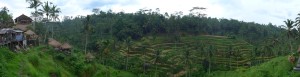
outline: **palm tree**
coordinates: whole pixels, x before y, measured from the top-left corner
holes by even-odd
[[[92,26],[90,24],[91,20],[90,19],[90,15],[87,15],[84,28],[85,36],[85,55],[87,51],[88,38],[88,34],[92,32]]]
[[[48,1],[43,3],[45,4],[43,6],[42,4],[42,9],[39,9],[39,11],[40,11],[45,14],[46,14],[46,19],[45,24],[46,26],[46,22],[47,23],[49,19],[49,15],[51,12],[51,10],[50,5],[51,3],[52,5],[51,1],[49,5],[49,2]],[[48,25],[46,31],[44,41],[45,43],[46,41],[48,29]]]
[[[48,0],[46,3],[45,1],[43,6],[42,4],[42,9],[39,9],[39,11],[44,12],[42,13],[46,14],[47,20],[49,19],[49,16],[51,12],[51,9],[50,4],[53,4],[50,2],[49,4]]]
[[[184,62],[185,66],[187,72],[186,77],[189,77],[190,70],[191,60],[190,62],[190,57],[191,55],[189,50],[185,50],[184,55],[184,60],[185,64]]]
[[[39,0],[26,0],[26,2],[28,2],[30,4],[28,8],[29,8],[33,9],[34,7],[34,11],[35,10],[33,14],[34,14],[34,21],[35,21],[33,25],[33,30],[35,30],[36,19],[38,11],[37,12],[37,7],[38,7],[43,3]]]
[[[160,56],[161,50],[156,50],[155,53],[155,59],[154,63],[155,67],[155,75],[154,76],[156,77],[157,75],[157,64],[160,59]]]
[[[228,62],[229,66],[228,64],[230,70],[231,70],[231,66],[232,60],[231,56],[233,55],[233,45],[231,43],[228,48],[228,55],[227,55],[229,59],[229,64]]]
[[[290,52],[292,52],[292,41],[291,41],[293,34],[292,33],[292,29],[294,26],[294,21],[293,21],[289,19],[285,20],[287,21],[284,21],[287,28],[288,33],[287,31],[288,38],[290,42]]]
[[[58,13],[62,12],[60,11],[60,7],[59,9],[56,5],[53,5],[50,10],[50,15],[53,21],[57,21],[55,20],[60,18],[57,17],[59,16]],[[52,32],[51,30],[52,36],[53,39],[53,33],[54,35],[53,29],[53,25],[52,27]]]
[[[126,40],[125,38],[126,48],[127,46],[126,50],[127,48],[126,53],[126,65],[125,69],[128,70],[128,65],[129,55],[130,49],[132,42],[131,38],[127,38]]]
[[[213,55],[214,49],[215,48],[211,45],[207,48],[206,52],[207,51],[208,65],[208,75],[211,75],[211,68],[212,62],[213,58],[212,60],[214,53]]]
[[[143,55],[142,57],[146,57],[146,50],[147,52],[146,47],[145,45],[142,45],[141,48]],[[146,58],[144,58],[143,61],[143,72],[144,76],[146,72],[146,65],[145,67],[146,63]]]
[[[297,25],[299,29],[300,27],[300,13],[298,13],[298,17],[296,17],[295,25]]]

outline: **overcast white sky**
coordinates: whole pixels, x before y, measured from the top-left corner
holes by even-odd
[[[61,16],[72,16],[92,14],[91,10],[94,8],[99,8],[102,10],[106,11],[107,9],[111,9],[115,12],[123,11],[128,13],[135,12],[143,8],[151,9],[160,8],[161,13],[167,12],[171,13],[175,13],[177,11],[183,11],[186,15],[192,7],[198,6],[208,8],[205,12],[208,16],[213,17],[221,18],[236,19],[248,22],[254,22],[258,23],[267,24],[270,22],[277,25],[284,25],[283,21],[287,19],[295,19],[298,13],[300,13],[300,0],[41,0],[42,2],[49,1],[59,6],[62,10]],[[24,0],[0,0],[0,7],[6,6],[12,14],[14,18],[22,14],[30,16],[30,12],[34,10],[26,8],[30,5]]]

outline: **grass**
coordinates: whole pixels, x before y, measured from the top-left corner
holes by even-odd
[[[281,56],[283,57],[279,57],[272,59],[269,61],[260,65],[254,66],[248,69],[239,69],[232,71],[217,71],[212,73],[211,76],[214,77],[300,77],[300,72],[294,71],[292,70],[293,66],[294,65],[289,62],[288,61],[288,57],[286,56]]]
[[[83,60],[82,62],[78,61],[73,61],[78,64],[82,63],[82,68],[81,68],[77,70],[79,74],[75,73],[73,68],[71,67],[74,65],[69,65],[71,61],[62,60],[58,60],[58,59],[54,57],[58,54],[56,53],[61,53],[48,48],[44,46],[40,46],[38,47],[34,47],[27,51],[23,51],[20,53],[16,53],[12,51],[11,51],[7,48],[0,48],[0,62],[1,60],[0,67],[0,75],[6,77],[28,77],[26,76],[33,77],[49,77],[53,76],[64,77],[77,77],[75,76],[84,77],[135,77],[135,75],[131,74],[131,73],[115,69],[110,67],[95,63],[88,63],[84,62],[84,57],[80,57],[76,59]],[[64,57],[68,59],[68,56]]]

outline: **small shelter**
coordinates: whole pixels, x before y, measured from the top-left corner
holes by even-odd
[[[0,45],[4,45],[9,44],[8,46],[10,47],[8,48],[15,49],[13,48],[20,49],[20,47],[24,47],[23,48],[27,45],[27,42],[25,38],[24,39],[25,35],[24,37],[24,32],[20,30],[16,30],[11,28],[4,28],[0,30]]]
[[[37,42],[38,38],[38,34],[37,36],[36,33],[31,30],[28,30],[25,32],[24,33],[26,37],[26,41],[27,40],[29,45],[37,45],[38,41]]]
[[[27,30],[27,31],[23,33],[26,35],[26,39],[29,40],[36,40],[38,38],[36,34],[34,34],[36,33],[31,30]]]
[[[68,43],[63,43],[65,44],[61,45],[61,47],[60,47],[62,51],[71,51],[69,50],[73,47]]]
[[[52,38],[49,38],[48,43],[49,45],[55,48],[59,48],[61,45],[61,43]]]

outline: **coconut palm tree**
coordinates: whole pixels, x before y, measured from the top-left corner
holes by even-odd
[[[146,50],[147,52],[146,47],[145,45],[142,45],[141,48],[143,55],[142,57],[146,57]],[[143,61],[143,72],[144,76],[146,72],[146,67],[145,66],[146,62],[146,58],[144,58]]]
[[[85,55],[87,51],[88,38],[89,32],[90,34],[93,30],[92,29],[92,27],[90,23],[91,22],[90,15],[87,15],[84,28],[85,36]]]
[[[47,1],[46,3],[45,1],[43,6],[42,4],[42,9],[40,9],[38,10],[42,12],[46,15],[47,21],[48,21],[50,13],[51,13],[51,5],[52,3]]]
[[[294,21],[293,21],[289,19],[285,20],[287,21],[284,21],[287,28],[287,35],[290,42],[290,52],[292,52],[292,41],[291,41],[293,34],[292,33],[292,29],[294,26]]]
[[[126,49],[126,65],[125,69],[128,70],[128,66],[129,54],[132,43],[132,42],[131,38],[127,38],[126,40],[125,38],[126,47],[127,51]]]
[[[56,5],[53,5],[50,10],[50,15],[53,21],[57,21],[55,20],[60,18],[58,18],[59,14],[58,13],[62,12],[60,11],[60,7],[59,9]],[[53,29],[53,25],[52,27],[52,32],[51,30],[52,36],[51,36],[53,39],[53,33],[54,35]]]
[[[153,76],[157,76],[157,67],[158,65],[157,64],[160,59],[161,50],[156,50],[155,53],[155,59],[154,63],[155,67],[155,75]]]
[[[296,17],[296,19],[295,23],[298,27],[299,29],[300,27],[300,13],[298,13],[298,17]]]
[[[34,16],[34,20],[35,22],[33,24],[33,30],[35,30],[36,18],[38,14],[38,10],[36,9],[43,3],[39,0],[26,0],[26,2],[30,4],[28,8],[36,10],[33,12]]]
[[[49,19],[49,16],[51,12],[50,4],[53,4],[50,2],[49,4],[48,0],[46,3],[45,1],[43,6],[42,4],[42,9],[40,9],[38,10],[46,15],[46,19],[45,24],[45,26]],[[45,43],[46,41],[48,29],[48,25],[46,31],[44,41]]]
[[[184,53],[184,62],[187,73],[186,73],[185,77],[189,77],[190,69],[190,65],[192,61],[191,62],[190,57],[191,55],[189,50],[185,50]]]

